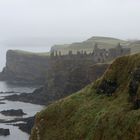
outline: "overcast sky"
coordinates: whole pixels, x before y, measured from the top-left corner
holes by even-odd
[[[92,36],[109,36],[127,39],[131,38],[136,39],[140,39],[140,0],[0,0],[0,40],[6,39],[17,38],[39,37],[44,38],[62,38],[79,40],[86,39]]]

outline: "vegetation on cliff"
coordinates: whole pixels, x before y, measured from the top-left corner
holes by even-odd
[[[31,135],[30,140],[116,140],[120,139],[127,140],[138,140],[140,137],[140,119],[139,100],[140,94],[139,90],[140,86],[140,54],[135,55],[122,57],[115,60],[108,69],[104,75],[104,76],[99,79],[78,92],[66,98],[60,100],[50,105],[45,109],[41,112],[37,114],[35,124]]]

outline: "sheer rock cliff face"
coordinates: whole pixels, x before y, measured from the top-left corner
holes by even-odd
[[[86,60],[78,59],[80,60],[74,61],[73,59],[69,59],[69,61],[64,59],[57,59],[55,60],[51,60],[50,63],[50,67],[48,68],[47,75],[47,80],[42,89],[41,94],[45,95],[46,103],[48,104],[56,100],[60,99],[69,95],[83,88],[89,84],[94,81],[98,78],[103,75],[104,71],[105,72],[109,65],[107,64],[95,64]]]
[[[13,82],[17,82],[34,83],[43,83],[45,80],[46,70],[48,67],[48,59],[50,59],[46,56],[42,56],[35,53],[31,53],[14,50],[10,50],[7,52],[6,59],[6,66],[3,70],[0,75],[0,79],[3,80],[5,80]]]
[[[37,54],[33,53],[29,53],[21,51],[13,51],[11,50],[7,52],[7,59],[6,66],[1,74],[0,78],[4,80],[10,81],[14,81],[19,82],[17,81],[28,83],[28,82],[33,83],[42,83],[43,87],[38,90],[38,89],[33,93],[29,95],[23,94],[18,96],[18,95],[7,98],[7,99],[12,100],[18,100],[28,102],[32,101],[32,103],[42,104],[46,104],[46,105],[54,101],[67,96],[83,88],[87,85],[94,81],[98,78],[104,73],[107,68],[109,64],[96,64],[96,63],[93,59],[89,59],[89,57],[76,55],[72,56],[68,55],[64,56],[59,56],[51,57]]]
[[[31,83],[39,83],[44,84],[42,83],[47,82],[47,84],[50,88],[50,85],[55,84],[54,86],[60,86],[58,85],[59,83],[61,88],[63,85],[68,87],[72,86],[73,87],[71,84],[73,83],[73,85],[77,86],[76,89],[79,89],[84,86],[78,86],[81,84],[85,85],[94,80],[99,76],[97,75],[103,74],[104,71],[107,66],[108,65],[96,65],[96,63],[92,58],[84,57],[76,55],[72,56],[67,55],[67,56],[50,57],[46,55],[36,54],[38,53],[32,53],[16,50],[10,50],[7,52],[6,59],[6,65],[3,70],[0,74],[0,80],[4,80],[12,82]],[[75,85],[74,83],[75,81],[76,83]],[[92,70],[95,69],[95,71]],[[95,72],[95,74],[92,73]]]
[[[60,58],[58,59],[50,59],[49,66],[47,70],[46,79],[47,79],[45,83],[41,88],[37,89],[31,94],[29,94],[13,95],[9,97],[6,98],[9,100],[15,100],[27,102],[31,102],[31,103],[47,105],[59,99],[67,96],[83,88],[89,84],[94,81],[101,76],[105,72],[109,65],[110,64],[95,64],[84,59],[80,59],[76,61],[75,62],[72,58],[70,59],[64,59]]]

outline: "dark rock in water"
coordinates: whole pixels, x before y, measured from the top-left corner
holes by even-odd
[[[0,120],[0,123],[5,123],[11,125],[18,126],[21,131],[22,129],[22,131],[27,133],[30,134],[31,134],[31,129],[32,129],[34,124],[35,116],[27,118],[17,118],[13,120]],[[24,123],[19,123],[19,122],[23,122]]]
[[[19,95],[16,94],[8,96],[5,97],[6,100],[15,101],[19,101],[31,103],[36,104],[42,105],[46,105],[46,97],[45,99],[46,94],[43,93],[42,95],[41,92],[43,89],[43,87],[39,87],[41,88],[36,89],[34,92],[29,94],[30,93],[23,93]]]
[[[5,102],[0,102],[0,104],[5,104]]]
[[[31,129],[33,128],[35,117],[32,117],[28,118],[21,120],[25,122],[26,123],[20,123],[14,124],[14,126],[18,126],[21,131],[22,129],[22,131],[27,133],[30,134],[31,134]]]
[[[15,110],[11,109],[13,110],[5,110],[0,112],[2,114],[6,116],[21,116],[26,115],[23,111],[22,109]]]
[[[113,91],[114,93],[117,88],[118,87],[116,81],[108,80],[104,80],[99,86],[97,90],[97,93],[101,93],[109,95],[112,95]]]
[[[0,136],[6,136],[10,135],[10,131],[11,130],[7,129],[0,128]]]
[[[1,91],[0,94],[8,93],[6,94],[11,93],[18,93],[20,92],[11,91],[7,91],[5,92]]]

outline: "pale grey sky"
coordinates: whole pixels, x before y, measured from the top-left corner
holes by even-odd
[[[56,38],[77,39],[81,40],[95,35],[98,36],[109,36],[127,39],[131,38],[135,39],[140,39],[140,0],[0,0],[0,40],[5,39],[31,37]]]

